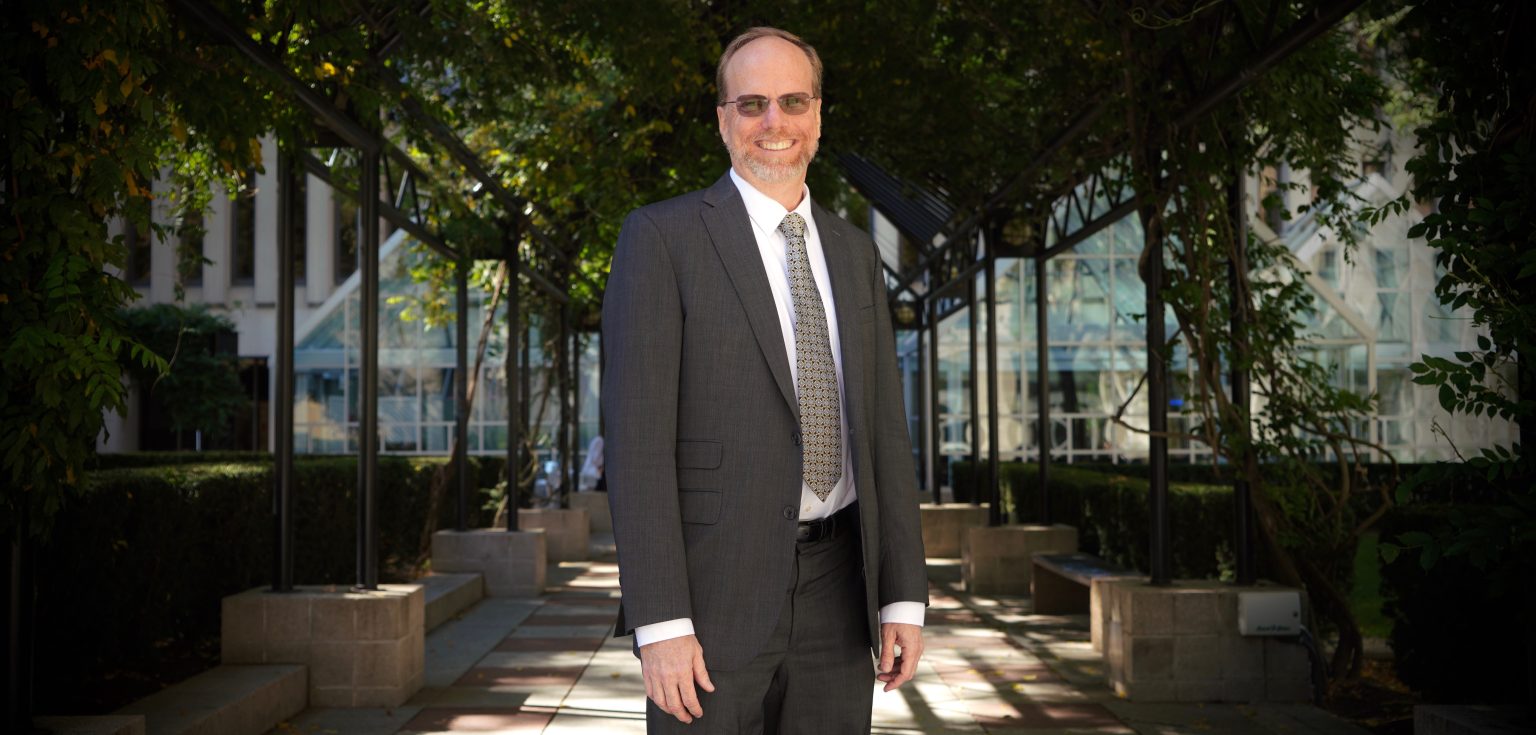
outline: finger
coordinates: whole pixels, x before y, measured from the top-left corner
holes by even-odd
[[[683,705],[682,695],[675,686],[668,685],[665,690],[666,696],[666,705],[662,709],[680,721],[686,724],[692,722],[692,718]]]
[[[702,708],[697,697],[697,693],[692,681],[685,681],[680,685],[679,690],[681,697],[681,703],[683,707],[688,713],[694,717],[699,717],[703,715]]]
[[[895,631],[893,627],[887,626],[882,628],[882,636],[881,655],[878,669],[880,673],[884,674],[892,671],[895,654]]]
[[[710,677],[704,661],[702,655],[695,655],[693,667],[694,679],[698,686],[707,692],[714,692],[715,688]]]
[[[886,684],[883,691],[888,692],[893,690],[900,686],[898,680],[900,676],[899,668],[902,663],[902,656],[897,656],[893,662],[892,668],[890,672],[879,675],[878,679]]]
[[[900,675],[897,686],[913,679],[920,656],[920,647],[917,651],[913,651],[909,648],[904,648],[901,659],[900,670]]]

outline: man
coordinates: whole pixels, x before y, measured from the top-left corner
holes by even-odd
[[[821,133],[821,63],[814,49],[791,33],[754,27],[724,49],[717,72],[719,130],[733,165],[711,188],[637,210],[625,219],[604,302],[606,460],[623,595],[618,631],[634,634],[646,684],[649,732],[854,734],[869,731],[874,677],[890,691],[910,680],[922,651],[921,629],[927,592],[910,446],[880,263],[870,237],[812,202],[804,181]]]

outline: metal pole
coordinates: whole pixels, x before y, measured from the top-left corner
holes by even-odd
[[[1244,208],[1244,174],[1241,165],[1235,167],[1229,192],[1234,238],[1232,256],[1229,262],[1230,319],[1233,348],[1230,377],[1233,404],[1240,421],[1239,430],[1243,452],[1237,463],[1234,485],[1235,532],[1234,536],[1236,576],[1235,583],[1240,586],[1252,586],[1256,580],[1250,487],[1247,474],[1254,456],[1249,439],[1251,428],[1249,417],[1251,402],[1249,352],[1246,313],[1248,302],[1243,275],[1247,272],[1246,254],[1247,226]]]
[[[1163,275],[1162,233],[1149,229],[1145,236],[1147,246],[1157,248],[1147,256],[1146,281],[1146,323],[1149,449],[1150,480],[1149,497],[1150,549],[1150,582],[1154,585],[1165,586],[1171,584],[1169,534],[1167,461],[1167,381],[1164,349],[1166,341],[1164,323],[1164,305],[1161,293],[1161,283]]]
[[[294,304],[293,177],[306,175],[302,169],[296,169],[289,153],[279,150],[277,164],[278,196],[278,239],[279,277],[277,303],[277,370],[275,395],[271,397],[275,404],[276,422],[274,517],[275,543],[273,592],[293,592],[293,542],[291,509],[294,443]]]
[[[360,217],[363,224],[359,246],[359,266],[361,277],[361,363],[359,379],[361,395],[359,444],[360,448],[358,507],[358,589],[377,590],[378,582],[376,496],[377,487],[378,453],[379,213],[379,162],[377,153],[365,151],[362,157]]]
[[[581,429],[581,362],[583,353],[582,332],[579,325],[572,332],[572,344],[570,364],[571,368],[571,387],[572,435],[571,452],[572,462],[568,472],[570,483],[570,493],[580,490],[579,486],[581,465],[576,463],[577,456],[583,449]],[[563,507],[569,507],[568,501]]]
[[[557,342],[556,366],[558,373],[558,392],[560,407],[560,424],[558,434],[558,451],[560,455],[559,467],[562,489],[558,506],[562,508],[568,507],[568,495],[574,489],[569,483],[571,475],[570,470],[574,462],[573,440],[571,434],[570,371],[570,326],[569,305],[564,305],[559,311],[559,336]]]
[[[457,498],[456,531],[468,531],[469,472],[467,459],[468,449],[468,430],[470,406],[468,400],[468,324],[470,317],[468,293],[468,278],[472,262],[468,255],[468,246],[460,247],[460,252],[456,265],[456,375],[455,388],[457,409],[456,413],[454,442],[456,450],[453,458],[457,480]]]
[[[507,532],[519,531],[517,476],[520,440],[518,367],[520,310],[518,301],[520,265],[516,250],[517,238],[513,231],[503,230],[503,257],[506,263],[507,273],[506,283],[507,327],[504,386],[507,396],[506,498],[507,510]]]
[[[978,324],[975,280],[974,275],[967,279],[966,290],[970,327],[968,331],[968,362],[967,367],[970,372],[969,388],[968,392],[970,439],[970,462],[972,469],[970,480],[970,501],[973,506],[980,505],[980,450],[979,446],[981,435],[979,424],[980,405],[977,375],[979,367],[977,329]]]
[[[942,479],[938,477],[938,464],[944,459],[941,453],[942,425],[943,418],[939,409],[940,385],[937,304],[936,300],[930,298],[928,303],[930,346],[929,362],[930,408],[932,419],[930,423],[930,448],[933,456],[928,469],[931,487],[935,504],[942,504]]]
[[[1052,520],[1049,489],[1050,448],[1054,438],[1050,415],[1048,308],[1047,289],[1047,270],[1049,262],[1042,254],[1035,259],[1036,324],[1037,334],[1036,403],[1039,428],[1036,435],[1038,454],[1039,523],[1049,525]]]
[[[999,446],[999,420],[1000,404],[997,385],[998,359],[996,304],[996,259],[992,241],[989,237],[986,243],[987,247],[986,264],[987,342],[986,346],[988,371],[987,382],[989,400],[988,429],[989,436],[988,449],[990,471],[988,524],[994,526],[1001,525],[1000,465]]]

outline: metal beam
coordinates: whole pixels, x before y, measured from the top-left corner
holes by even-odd
[[[379,161],[377,152],[364,152],[360,184],[361,198],[359,205],[360,218],[363,224],[359,247],[361,338],[359,455],[357,509],[358,564],[357,589],[378,590],[377,522],[378,422],[379,278]]]
[[[380,217],[403,229],[444,258],[455,260],[459,257],[457,251],[436,234],[401,210],[381,200],[378,205]],[[333,190],[356,202],[362,201],[358,192],[341,184],[326,165],[309,153],[299,153],[298,159],[305,169],[329,185]],[[547,277],[535,271],[528,270],[522,272],[529,280],[554,301],[563,304],[569,300],[568,294],[554,285]]]
[[[470,406],[468,396],[469,371],[468,354],[468,325],[470,314],[468,291],[468,278],[472,263],[465,250],[455,262],[456,340],[455,350],[457,379],[455,383],[456,405],[454,444],[456,448],[453,459],[457,484],[456,529],[462,532],[468,530],[468,504],[469,500],[468,463],[468,430]]]
[[[269,54],[227,20],[222,14],[207,4],[196,0],[171,0],[172,4],[208,29],[216,36],[228,43],[258,67],[282,80],[308,109],[317,115],[325,125],[344,139],[350,146],[366,151],[378,151],[382,147],[379,139],[333,105],[330,101],[293,75],[279,60]]]
[[[1100,101],[1090,108],[1079,113],[1008,183],[991,196],[975,213],[961,224],[946,240],[923,257],[910,273],[900,279],[897,284],[897,289],[904,289],[912,283],[947,250],[971,235],[980,224],[984,216],[1016,192],[1023,182],[1037,174],[1064,147],[1074,141],[1088,129],[1094,121],[1108,109],[1110,97],[1106,95],[1096,95]]]
[[[1252,62],[1199,97],[1172,123],[1175,127],[1185,127],[1199,119],[1310,41],[1321,35],[1362,4],[1364,0],[1341,0],[1326,7],[1315,10],[1311,16],[1295,23],[1263,50]],[[895,290],[905,290],[948,250],[978,226],[984,216],[1012,196],[1028,178],[1038,173],[1061,149],[1081,135],[1108,106],[1108,95],[1099,95],[1100,102],[1074,119],[1017,175],[956,229],[946,241],[924,258],[907,274],[899,278]],[[1094,222],[1054,245],[1048,253],[1053,256],[1082,241],[1113,221],[1100,217]],[[1112,211],[1122,217],[1134,210],[1134,205],[1124,203]],[[1112,152],[1107,158],[1111,159],[1123,153],[1123,147]]]
[[[293,211],[294,179],[291,153],[279,150],[277,165],[278,209],[277,213],[279,273],[277,302],[276,387],[272,399],[275,404],[275,426],[274,521],[275,542],[273,592],[292,592],[294,588],[294,571],[292,511],[294,445],[294,367],[295,335]]]
[[[1052,521],[1049,487],[1050,450],[1054,435],[1051,424],[1049,385],[1049,342],[1048,319],[1047,270],[1049,261],[1042,255],[1034,259],[1036,302],[1036,340],[1037,352],[1036,375],[1036,400],[1038,428],[1036,438],[1039,455],[1037,467],[1038,475],[1040,524],[1049,525]]]

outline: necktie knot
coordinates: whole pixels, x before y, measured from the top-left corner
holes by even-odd
[[[806,222],[800,214],[793,212],[789,212],[782,221],[778,229],[789,239],[803,239],[806,233]]]

